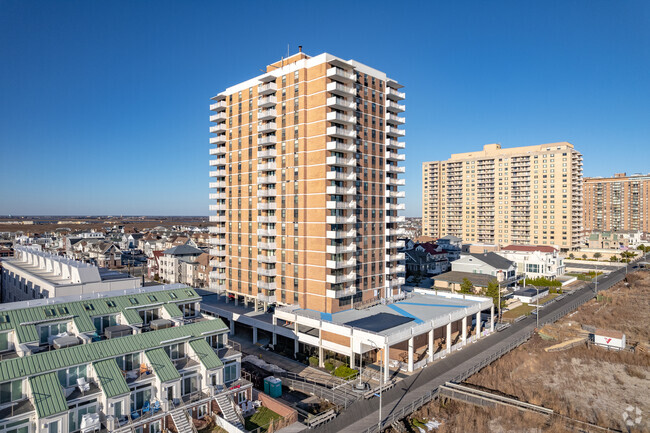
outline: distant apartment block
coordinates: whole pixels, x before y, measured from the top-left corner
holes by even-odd
[[[398,226],[405,219],[397,213],[405,207],[397,201],[405,195],[397,188],[405,183],[397,176],[405,171],[399,164],[405,157],[398,152],[406,145],[398,140],[406,133],[399,127],[405,123],[402,86],[382,72],[353,60],[344,60],[326,53],[313,57],[300,53],[267,66],[265,73],[228,88],[213,98],[211,137],[210,183],[212,248],[209,255],[214,256],[211,289],[256,306],[278,303],[334,313],[352,305],[398,294],[405,279],[397,275],[403,272],[404,254],[397,251],[403,244],[396,239],[402,233]]]
[[[584,228],[587,233],[595,231],[641,231],[646,233],[650,232],[650,174],[628,176],[624,173],[619,173],[610,178],[594,177],[584,179]]]
[[[14,257],[3,259],[1,283],[2,302],[11,302],[101,292],[136,288],[141,286],[141,279],[136,277],[102,268],[45,252],[36,247],[16,245],[14,253]]]
[[[582,156],[570,143],[562,142],[532,146],[503,149],[499,144],[486,144],[482,151],[454,154],[447,161],[423,162],[423,235],[437,238],[452,234],[465,242],[486,244],[553,245],[565,250],[577,249],[581,243],[582,225]]]

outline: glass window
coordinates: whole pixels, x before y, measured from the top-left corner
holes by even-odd
[[[22,380],[16,380],[11,382],[7,382],[0,384],[0,404],[10,403],[10,402],[22,399],[23,395],[22,390]]]

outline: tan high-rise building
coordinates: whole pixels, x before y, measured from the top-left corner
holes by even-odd
[[[503,149],[499,144],[486,144],[482,151],[454,154],[447,161],[423,162],[423,232],[425,236],[440,237],[453,234],[468,243],[554,245],[566,251],[580,246],[582,231],[582,156],[569,142]]]
[[[211,288],[247,303],[265,306],[269,303],[290,304],[329,313],[397,294],[403,281],[403,254],[398,253],[398,223],[404,220],[397,212],[405,207],[397,201],[405,194],[397,189],[405,182],[397,176],[405,170],[397,164],[405,157],[397,152],[405,146],[398,139],[405,134],[399,126],[404,124],[401,86],[384,73],[353,60],[343,60],[326,53],[313,57],[300,53],[268,66],[265,73],[231,87],[214,97],[211,133],[217,134],[211,138],[211,199],[216,200],[211,206],[212,255],[216,256]]]
[[[626,173],[619,173],[609,178],[603,178],[597,177],[584,179],[584,196],[585,222],[584,227],[586,232],[599,231],[635,231],[650,232],[650,174],[626,176]]]

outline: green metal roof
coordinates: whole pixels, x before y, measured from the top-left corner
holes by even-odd
[[[129,387],[122,373],[117,364],[116,360],[114,359],[101,360],[93,363],[101,388],[107,398],[115,397],[129,393],[130,391]]]
[[[199,359],[206,369],[210,370],[211,369],[222,367],[223,365],[222,361],[218,357],[213,349],[208,343],[205,339],[200,339],[189,342],[189,344],[195,352]]]
[[[161,382],[165,382],[179,379],[181,376],[164,349],[160,348],[145,351],[145,353],[156,375],[160,380]]]
[[[14,329],[19,343],[26,343],[38,341],[39,337],[34,322],[73,320],[78,330],[82,333],[95,331],[92,317],[121,313],[123,314],[128,324],[141,324],[142,320],[137,311],[138,307],[158,305],[174,312],[180,311],[175,303],[179,303],[185,300],[198,298],[196,291],[190,288],[181,288],[177,289],[126,295],[113,297],[99,298],[63,303],[55,303],[47,305],[0,312],[0,331]]]
[[[68,411],[68,407],[63,390],[56,373],[52,372],[41,375],[28,378],[29,380],[33,401],[38,417],[41,418]]]
[[[164,305],[164,308],[172,318],[178,317],[182,317],[183,314],[177,304],[173,303],[168,303]]]
[[[100,341],[57,350],[39,353],[29,356],[16,358],[0,361],[0,382],[57,370],[72,366],[85,364],[126,354],[143,351],[161,346],[164,341],[187,337],[194,338],[201,338],[208,334],[228,329],[220,319],[213,319],[180,326],[107,340]]]

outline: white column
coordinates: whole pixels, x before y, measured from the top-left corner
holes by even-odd
[[[408,372],[412,372],[413,371],[413,367],[414,361],[413,363],[414,351],[414,347],[413,349],[414,342],[414,338],[413,336],[409,338],[408,343]]]
[[[257,312],[258,310],[258,303],[257,299],[253,299],[253,304],[254,312]]]
[[[353,346],[353,337],[352,335],[349,337],[350,341],[350,354],[351,352],[350,361],[350,368],[354,369],[355,367],[355,354]],[[362,357],[363,353],[363,349],[361,346],[360,351],[360,357]],[[360,367],[362,363],[360,361]]]
[[[235,323],[233,318],[230,318],[229,322],[230,324],[230,335],[234,335],[235,333]]]
[[[448,354],[451,350],[451,322],[447,324],[446,329],[446,334],[447,350]]]
[[[493,304],[491,307],[491,313],[490,328],[490,332],[494,332],[494,325],[495,323],[494,319],[494,314],[495,308]]]
[[[319,367],[324,367],[324,353],[322,343],[322,331],[323,330],[319,329],[319,342],[318,353],[319,363]]]
[[[433,362],[435,349],[434,344],[434,329],[429,330],[428,340],[428,344],[429,356],[428,355],[429,362]]]
[[[465,344],[467,339],[467,316],[464,316],[462,319],[462,343]]]
[[[294,344],[294,356],[298,353],[299,349],[298,330],[298,323],[296,322],[294,322],[294,339],[295,337]]]
[[[256,344],[257,342],[258,337],[257,328],[255,327],[253,327],[253,344]]]
[[[481,311],[478,311],[476,315],[476,333],[477,339],[480,338],[481,328]]]
[[[389,361],[390,357],[389,350],[389,346],[387,343],[384,347],[383,354],[383,359],[384,367],[383,365],[384,375],[384,383],[389,380]]]
[[[274,331],[272,334],[272,344],[274,347],[274,349],[277,344],[277,335]]]
[[[274,349],[277,344],[277,335],[275,331],[275,327],[277,326],[277,318],[274,316],[272,316],[273,333],[272,334],[272,343],[274,347]]]

